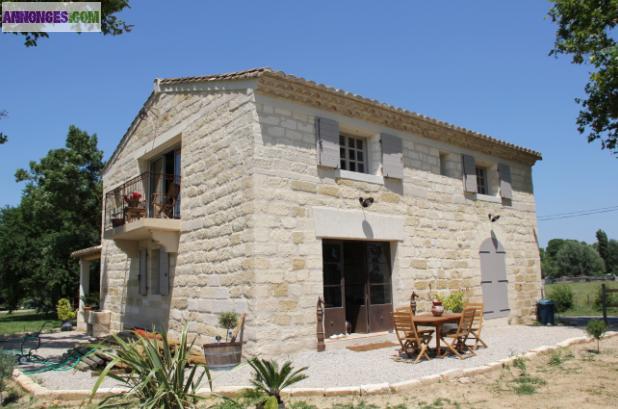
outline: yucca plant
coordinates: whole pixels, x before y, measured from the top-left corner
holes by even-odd
[[[262,392],[272,398],[276,399],[279,408],[285,408],[285,405],[281,397],[281,393],[283,389],[291,385],[300,382],[308,377],[302,373],[308,368],[306,367],[294,370],[290,361],[286,361],[280,369],[277,362],[253,357],[248,362],[255,372],[251,382],[257,391]],[[265,399],[263,406],[272,406],[273,400],[271,399]]]
[[[178,344],[171,347],[168,342],[166,333],[162,333],[160,337],[151,338],[135,332],[136,339],[127,342],[114,335],[113,337],[119,348],[112,354],[113,358],[101,373],[92,390],[91,400],[106,377],[112,378],[128,388],[127,394],[109,397],[100,403],[99,408],[118,407],[181,409],[193,407],[199,398],[197,391],[206,375],[212,391],[212,379],[207,366],[203,364],[194,364],[190,369],[188,361],[191,349],[195,341],[188,343],[187,328],[183,328]],[[120,375],[111,371],[117,364],[128,368],[129,373]],[[198,374],[198,368],[203,368],[202,372]]]

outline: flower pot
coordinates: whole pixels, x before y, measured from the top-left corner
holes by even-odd
[[[73,325],[71,321],[72,320],[66,320],[68,321],[63,321],[61,328],[61,331],[72,331],[73,329]]]
[[[239,342],[226,342],[224,343],[211,343],[202,345],[207,364],[209,368],[214,369],[230,368],[240,364],[242,353],[242,344]]]
[[[441,301],[435,300],[432,302],[432,306],[431,311],[434,316],[441,316],[444,312],[444,306],[443,306]]]

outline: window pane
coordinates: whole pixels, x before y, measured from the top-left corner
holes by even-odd
[[[363,153],[362,151],[358,151],[356,155],[358,161],[362,161],[364,160],[363,157]]]
[[[340,148],[340,158],[343,159],[345,158],[345,150],[344,148]]]
[[[350,150],[348,153],[349,159],[351,160],[355,160],[355,152],[354,150]]]
[[[329,262],[338,263],[341,259],[341,248],[339,244],[323,243],[323,259],[325,263]]]
[[[326,308],[337,307],[342,307],[341,286],[330,286],[328,287],[324,287],[324,299]]]
[[[370,304],[386,304],[391,303],[391,289],[390,285],[386,284],[384,285],[371,285],[370,293]]]
[[[363,148],[363,143],[362,139],[356,139],[356,148],[360,150],[364,149]]]
[[[341,134],[339,140],[340,146],[345,146],[345,139]]]
[[[362,164],[359,164],[358,167],[358,172],[363,172],[363,173],[365,172],[364,167]]]
[[[349,168],[348,170],[352,171],[356,171],[356,166],[354,162],[350,162],[349,164]]]
[[[340,168],[344,170],[347,170],[347,168],[345,160],[341,160],[340,163]]]
[[[341,282],[341,269],[339,264],[328,263],[324,265],[324,270],[323,274],[324,280],[324,285],[339,285]]]

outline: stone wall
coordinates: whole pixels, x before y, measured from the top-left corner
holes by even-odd
[[[258,94],[256,100],[262,136],[255,149],[255,213],[254,217],[256,281],[255,285],[256,303],[255,319],[261,331],[257,334],[260,353],[272,354],[312,348],[315,344],[315,307],[318,296],[322,295],[322,241],[315,235],[312,208],[318,206],[359,210],[358,197],[374,196],[376,203],[365,212],[405,216],[405,240],[392,243],[394,305],[406,305],[413,290],[420,294],[419,309],[429,310],[431,294],[462,288],[469,289],[471,300],[481,300],[479,247],[493,232],[506,249],[511,322],[531,321],[535,302],[540,294],[540,263],[535,231],[536,223],[531,171],[529,166],[511,162],[513,194],[512,205],[474,199],[464,194],[461,177],[461,153],[470,153],[482,162],[497,163],[497,159],[365,122]],[[325,116],[338,120],[341,130],[370,136],[383,131],[403,137],[405,170],[403,181],[386,179],[383,185],[336,178],[336,171],[318,167],[315,144],[314,121],[316,116]],[[489,213],[502,215],[499,222],[491,224],[488,219]],[[447,161],[445,176],[441,174],[440,152]]]
[[[178,129],[177,140],[182,150],[182,166],[181,207],[182,223],[178,255],[170,255],[170,296],[153,295],[139,296],[137,279],[138,259],[129,257],[111,240],[102,240],[102,290],[103,308],[112,312],[112,330],[117,331],[135,326],[168,329],[174,335],[186,322],[192,334],[202,336],[204,341],[215,335],[216,316],[218,312],[230,310],[246,313],[249,309],[250,285],[252,281],[252,261],[247,255],[251,253],[252,239],[250,225],[252,185],[250,163],[254,136],[259,130],[252,91],[244,89],[196,93],[160,93],[148,109],[148,118],[140,121],[104,175],[104,192],[112,189],[145,170],[147,161],[140,160],[140,155],[149,155],[148,149],[156,150],[163,136]],[[140,248],[157,247],[151,242],[140,242]]]
[[[540,289],[540,266],[535,233],[536,226],[531,167],[510,161],[513,183],[512,206],[463,195],[460,154],[469,153],[485,163],[496,163],[498,159],[359,120],[255,93],[252,88],[220,89],[215,91],[167,92],[155,96],[147,118],[139,121],[104,175],[104,192],[145,171],[143,156],[156,149],[162,136],[178,132],[177,142],[182,145],[181,232],[177,257],[170,257],[170,296],[138,295],[137,260],[129,258],[110,240],[103,240],[101,271],[103,308],[112,312],[112,331],[139,326],[150,328],[153,324],[176,333],[186,322],[192,334],[208,342],[217,332],[217,313],[230,310],[247,313],[245,353],[271,355],[315,348],[316,300],[322,293],[322,240],[316,236],[312,209],[317,206],[359,210],[358,196],[373,196],[377,202],[365,212],[405,217],[404,240],[391,242],[394,305],[406,304],[413,289],[420,295],[419,308],[428,311],[431,295],[468,287],[472,299],[481,299],[478,247],[493,233],[506,249],[511,321],[530,321]],[[387,179],[379,184],[335,177],[337,172],[317,166],[314,124],[316,115],[337,119],[343,131],[374,138],[369,148],[371,172],[380,176],[378,135],[381,131],[401,136],[404,144],[404,180]],[[490,224],[487,214],[501,214],[499,222]],[[142,242],[140,247],[153,247],[154,243]]]

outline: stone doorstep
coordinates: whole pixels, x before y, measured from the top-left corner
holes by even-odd
[[[355,397],[365,395],[377,395],[410,390],[437,382],[471,376],[489,372],[511,363],[518,356],[512,356],[491,363],[476,367],[464,369],[453,369],[420,378],[392,383],[383,383],[344,387],[322,388],[289,388],[282,394],[287,397],[320,396],[346,396]],[[15,368],[13,375],[14,380],[22,389],[38,398],[44,399],[81,400],[90,398],[91,390],[50,390],[36,383],[29,377]],[[563,341],[553,346],[540,346],[520,356],[531,358],[561,348],[579,344],[593,342],[593,338],[583,337],[575,337]],[[202,388],[197,391],[200,396],[222,395],[232,398],[251,386],[226,386],[217,388],[213,391],[207,388]],[[95,398],[101,398],[116,394],[125,393],[127,389],[119,388],[102,388],[96,393]],[[618,331],[608,331],[604,338],[618,337]]]

